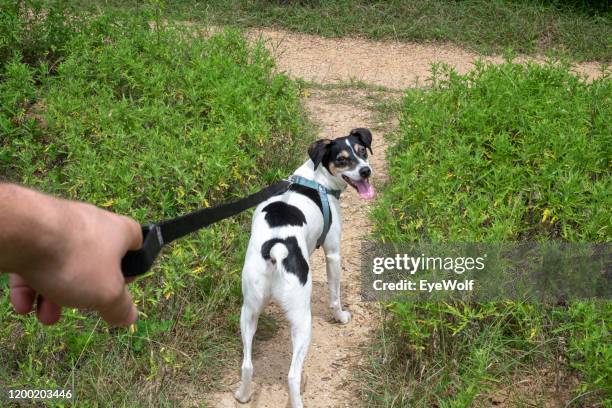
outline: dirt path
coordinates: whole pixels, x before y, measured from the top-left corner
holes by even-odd
[[[343,213],[342,268],[343,272],[342,287],[343,304],[353,314],[349,325],[340,325],[333,322],[327,296],[325,264],[322,250],[316,251],[311,259],[313,270],[313,336],[304,371],[306,382],[303,396],[305,407],[312,408],[358,407],[363,405],[359,398],[358,382],[353,381],[356,367],[364,357],[364,350],[379,319],[379,311],[374,304],[361,302],[360,293],[360,244],[372,230],[367,214],[369,206],[352,191],[347,191],[340,200]],[[292,76],[325,85],[358,81],[391,89],[399,89],[422,85],[429,74],[430,64],[439,61],[452,65],[460,72],[467,72],[478,55],[452,45],[410,44],[352,39],[327,39],[309,35],[262,29],[249,32],[250,39],[264,38],[277,61],[279,70],[288,72]],[[276,408],[289,407],[286,381],[291,357],[291,344],[289,328],[281,311],[272,303],[261,318],[254,345],[254,392],[249,404],[237,404],[232,395],[239,382],[239,362],[228,370],[222,382],[224,390],[209,397],[210,405],[217,408],[238,407]],[[389,123],[378,123],[372,107],[372,100],[400,97],[401,93],[342,86],[325,90],[313,88],[303,100],[313,122],[318,125],[320,138],[343,136],[353,127],[368,127],[374,129],[374,154],[370,160],[374,173],[374,185],[379,184],[386,177],[384,157],[386,146],[382,135],[396,126],[396,118]],[[596,62],[576,65],[575,70],[592,78],[598,75],[599,66]],[[502,62],[501,57],[487,57],[487,61]]]
[[[285,71],[296,77],[303,78],[307,81],[326,84],[359,81],[392,89],[403,89],[409,87],[422,86],[430,75],[431,63],[440,62],[454,66],[459,73],[465,73],[473,68],[473,63],[480,55],[449,43],[408,43],[393,41],[377,41],[353,38],[324,38],[312,35],[288,32],[283,30],[257,29],[249,32],[249,38],[254,39],[263,38],[275,57],[280,70]],[[595,79],[600,73],[600,64],[596,62],[575,64],[574,71]],[[520,56],[514,61],[521,62],[529,60],[543,63],[545,58]],[[495,63],[504,62],[501,56],[489,56],[481,59]]]

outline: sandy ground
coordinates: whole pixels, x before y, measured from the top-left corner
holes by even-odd
[[[496,63],[504,62],[501,56],[484,57],[452,44],[444,43],[408,43],[392,41],[377,41],[354,38],[324,38],[312,35],[296,33],[280,30],[258,29],[248,32],[251,39],[263,39],[275,57],[279,68],[294,77],[299,77],[312,82],[329,84],[353,81],[360,81],[373,85],[382,86],[392,89],[403,89],[409,87],[422,86],[430,75],[431,63],[441,62],[452,66],[460,73],[465,73],[472,69],[474,60],[481,58],[485,61]],[[586,75],[592,79],[600,74],[600,64],[596,62],[575,64],[574,71]],[[518,62],[533,61],[544,64],[546,58],[519,56],[514,60]]]
[[[360,246],[371,230],[368,214],[369,206],[352,191],[346,191],[341,200],[343,215],[342,265],[343,275],[342,293],[344,306],[352,313],[352,319],[346,326],[334,323],[328,304],[324,258],[322,250],[317,250],[311,259],[313,270],[313,338],[304,369],[305,384],[303,393],[304,405],[309,408],[328,408],[364,406],[359,397],[358,382],[353,381],[356,368],[365,357],[367,346],[380,318],[380,313],[375,304],[362,302],[360,295]],[[404,88],[424,85],[432,63],[441,62],[451,65],[461,72],[467,72],[479,56],[453,45],[443,44],[414,44],[385,41],[379,42],[362,39],[330,39],[269,29],[259,29],[248,32],[250,40],[264,39],[277,61],[278,69],[294,77],[321,84],[334,84],[358,81],[395,90]],[[286,380],[291,358],[291,345],[289,328],[280,310],[273,303],[264,312],[254,343],[254,391],[250,403],[240,405],[232,396],[239,383],[240,361],[226,371],[222,383],[223,390],[207,397],[207,405],[218,408],[236,407],[267,408],[289,407]],[[333,90],[311,89],[308,97],[303,100],[314,123],[318,125],[320,137],[334,137],[346,135],[353,127],[368,127],[382,130],[374,132],[373,153],[370,160],[374,173],[374,186],[385,178],[385,145],[383,134],[395,127],[397,123],[377,124],[366,99],[376,92],[357,89]],[[596,62],[575,65],[575,70],[592,78],[597,76],[600,68]],[[485,57],[486,61],[498,63],[504,60],[500,57]],[[520,57],[519,61],[534,60],[542,64],[543,58]],[[395,92],[386,94],[391,97],[399,95]]]

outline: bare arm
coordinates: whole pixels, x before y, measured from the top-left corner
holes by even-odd
[[[122,325],[132,324],[138,315],[120,270],[120,261],[127,250],[140,248],[142,239],[139,225],[132,219],[114,214],[85,203],[59,199],[15,185],[0,183],[0,272],[10,272],[11,301],[18,313],[28,313],[36,300],[38,318],[45,324],[52,324],[59,319],[62,306],[99,310],[102,317],[111,324]]]

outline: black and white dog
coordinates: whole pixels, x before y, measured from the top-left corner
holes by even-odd
[[[311,305],[312,277],[308,259],[317,246],[322,245],[325,252],[330,303],[335,319],[344,324],[350,321],[350,312],[342,310],[340,298],[341,261],[340,257],[341,217],[339,202],[340,193],[349,185],[356,189],[361,198],[370,199],[374,197],[374,190],[368,180],[372,172],[367,160],[367,149],[371,152],[372,134],[368,129],[358,128],[351,131],[349,135],[332,140],[323,138],[312,144],[308,151],[310,159],[295,171],[291,179],[293,183],[288,191],[267,200],[257,207],[253,217],[251,235],[242,274],[242,289],[244,298],[240,322],[244,352],[241,375],[241,383],[234,396],[242,403],[250,400],[253,371],[252,358],[252,343],[260,313],[272,296],[284,310],[291,325],[293,355],[288,377],[290,399],[292,408],[303,407],[300,391],[302,369],[311,338]]]

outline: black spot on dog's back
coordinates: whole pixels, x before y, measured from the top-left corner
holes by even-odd
[[[270,227],[293,226],[301,226],[307,223],[304,215],[301,210],[294,206],[281,201],[276,201],[269,204],[261,210],[266,213],[265,219]]]
[[[301,284],[305,285],[307,281],[309,268],[308,264],[302,253],[302,252],[295,237],[292,236],[285,239],[274,238],[267,241],[262,245],[261,252],[264,259],[269,260],[270,258],[270,251],[272,247],[278,243],[281,243],[285,245],[288,251],[288,255],[283,261],[284,268],[289,272],[297,276]]]

